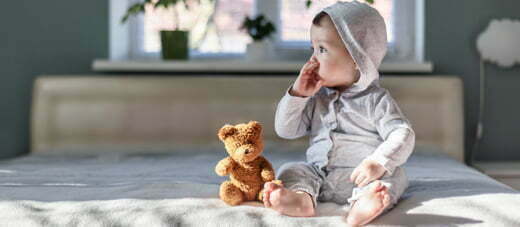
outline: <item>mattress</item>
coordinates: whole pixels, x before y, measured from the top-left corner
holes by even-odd
[[[320,203],[317,208],[317,217],[299,218],[283,216],[257,202],[249,202],[240,206],[230,207],[218,199],[219,184],[228,178],[215,175],[214,167],[226,154],[224,148],[202,147],[173,152],[114,152],[75,154],[36,154],[0,161],[0,221],[5,225],[39,226],[43,225],[136,226],[144,225],[151,226],[259,226],[263,225],[286,226],[325,226],[344,225],[344,217],[347,211],[344,205],[331,203]],[[520,193],[429,147],[418,147],[403,167],[409,178],[410,183],[399,203],[391,210],[373,221],[371,225],[380,226],[413,225],[452,226],[464,225],[473,226],[520,226]],[[285,162],[306,160],[304,151],[284,148],[267,144],[264,155],[277,169]]]

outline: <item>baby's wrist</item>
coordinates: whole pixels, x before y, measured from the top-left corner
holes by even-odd
[[[303,95],[299,92],[295,90],[293,86],[289,89],[289,95],[294,96],[305,98],[308,96]]]
[[[375,160],[370,159],[366,159],[363,161],[369,162],[371,164],[375,165],[379,168],[383,169],[383,170],[387,171],[385,167],[382,164]]]

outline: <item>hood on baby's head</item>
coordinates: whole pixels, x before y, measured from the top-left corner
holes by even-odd
[[[349,88],[347,92],[359,92],[364,90],[372,84],[378,85],[379,75],[378,69],[387,51],[387,37],[386,26],[383,18],[376,9],[367,4],[356,1],[350,2],[337,2],[321,10],[329,15],[343,42],[355,62],[359,68],[361,74],[359,81],[355,83]]]

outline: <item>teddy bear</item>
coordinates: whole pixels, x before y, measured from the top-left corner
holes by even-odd
[[[275,174],[271,164],[268,160],[261,155],[264,147],[262,135],[262,127],[260,123],[256,121],[251,121],[248,123],[233,125],[226,124],[219,130],[218,135],[219,139],[223,142],[229,156],[219,161],[215,168],[215,172],[221,176],[230,175],[230,180],[221,183],[219,194],[221,200],[230,205],[238,205],[247,201],[262,201],[264,184],[271,181],[281,185],[281,181],[275,179]]]

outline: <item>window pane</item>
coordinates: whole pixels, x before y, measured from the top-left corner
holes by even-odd
[[[281,0],[281,14],[281,40],[286,42],[301,41],[310,41],[310,26],[312,22],[312,18],[322,9],[338,1],[339,0],[313,0],[310,8],[307,9],[304,0]],[[375,0],[372,6],[377,9],[384,19],[387,29],[387,35],[389,43],[393,41],[392,22],[392,9],[393,7],[392,0]]]
[[[238,29],[246,15],[251,15],[253,11],[254,0],[186,0],[190,6],[189,10],[181,4],[177,4],[175,8],[180,16],[176,19],[174,12],[174,6],[167,9],[160,7],[155,9],[150,5],[146,7],[146,11],[144,17],[144,52],[156,52],[160,51],[160,42],[159,31],[166,29],[171,30],[175,28],[178,21],[179,28],[190,31],[190,48],[195,49],[200,52],[205,53],[240,53],[245,52],[246,46],[250,39],[246,32]],[[215,11],[214,20],[210,20],[213,12]]]

